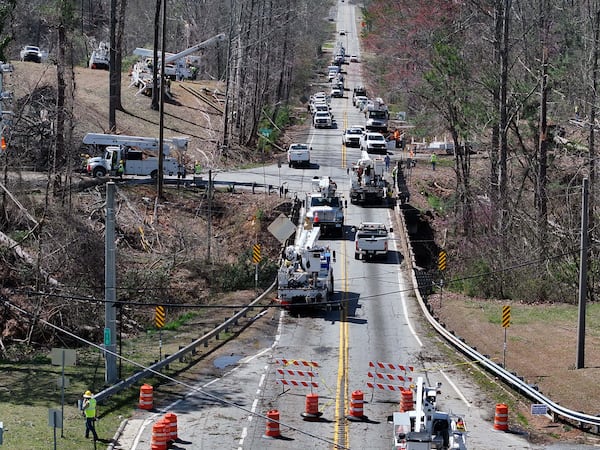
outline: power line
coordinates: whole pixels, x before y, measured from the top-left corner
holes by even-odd
[[[272,421],[272,419],[262,414],[253,411],[245,407],[210,392],[201,387],[195,386],[167,375],[143,365],[94,343],[83,338],[67,330],[38,317],[12,303],[8,300],[4,299],[2,303],[6,306],[16,310],[31,319],[33,319],[69,336],[74,339],[93,347],[104,353],[118,358],[152,374],[171,382],[203,395],[219,403],[239,409],[250,415]],[[302,434],[327,443],[334,446],[334,448],[345,449],[349,449],[326,438],[302,430],[292,425],[279,421],[280,425]]]

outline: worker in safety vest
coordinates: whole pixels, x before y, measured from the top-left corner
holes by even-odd
[[[125,161],[121,160],[119,162],[117,173],[118,176],[122,178],[124,173],[125,168],[124,167],[124,162]]]
[[[436,167],[437,160],[437,156],[436,153],[432,153],[430,159],[431,167],[432,165],[432,170],[435,171]]]
[[[202,170],[201,164],[197,161],[195,161],[194,166],[194,172],[196,175],[201,174]]]
[[[82,411],[86,421],[85,437],[89,438],[90,432],[91,432],[95,441],[99,439],[95,429],[96,413],[96,399],[94,399],[91,391],[87,390],[83,396]]]

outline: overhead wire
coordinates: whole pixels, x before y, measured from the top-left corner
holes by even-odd
[[[146,366],[92,342],[68,330],[47,321],[39,317],[35,317],[36,321],[44,324],[60,332],[65,334],[78,341],[95,348],[106,354],[111,355],[145,371],[147,371],[159,377],[176,384],[184,387],[196,393],[200,393],[210,399],[222,404],[239,409],[250,415],[268,420],[274,421],[265,415],[255,412],[243,406],[212,393],[201,387],[192,385],[186,382],[177,379]],[[335,443],[331,440],[303,430],[292,425],[281,421],[275,421],[282,426],[299,433],[324,442],[340,449],[346,449],[348,448]],[[5,299],[1,302],[6,306],[13,309],[30,318],[34,318],[32,313],[16,305],[8,300]]]

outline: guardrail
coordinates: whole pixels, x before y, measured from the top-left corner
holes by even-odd
[[[212,330],[175,353],[156,363],[147,367],[124,380],[96,394],[94,397],[97,401],[101,401],[111,396],[132,385],[141,379],[146,378],[154,374],[161,375],[160,370],[167,365],[181,358],[188,353],[195,351],[195,349],[217,335],[222,331],[226,331],[230,327],[237,324],[237,322],[240,318],[245,317],[249,310],[268,295],[275,287],[274,282],[267,290],[248,305],[230,318]]]
[[[403,212],[401,208],[399,214],[401,225],[401,232],[408,248],[408,257],[412,265],[411,278],[417,300],[424,316],[431,325],[443,338],[466,356],[489,372],[500,378],[508,385],[518,392],[537,403],[546,405],[552,420],[562,419],[576,423],[581,429],[585,426],[591,427],[589,431],[597,434],[600,433],[600,417],[568,409],[556,403],[541,393],[536,386],[527,383],[516,375],[508,371],[485,356],[469,346],[458,336],[449,331],[436,320],[431,313],[418,288],[416,273],[419,269],[414,263],[415,259]]]

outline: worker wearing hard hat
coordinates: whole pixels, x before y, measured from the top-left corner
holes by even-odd
[[[99,439],[95,429],[96,413],[96,399],[94,399],[91,391],[87,390],[83,395],[82,411],[86,421],[85,437],[89,438],[90,432],[91,432],[95,441]]]

